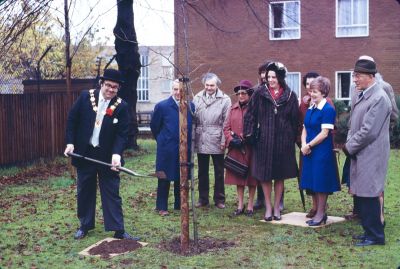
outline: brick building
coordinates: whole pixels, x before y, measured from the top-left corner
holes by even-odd
[[[250,79],[253,83],[257,83],[257,67],[267,59],[279,61],[286,65],[289,71],[287,79],[289,85],[297,93],[301,88],[301,77],[311,69],[330,79],[332,84],[331,97],[345,100],[349,98],[349,88],[351,81],[351,71],[357,58],[361,55],[369,55],[375,58],[379,71],[387,82],[391,83],[396,92],[400,95],[400,2],[395,0],[303,0],[271,1],[255,0],[248,1],[240,0],[217,0],[185,1],[175,0],[175,63],[184,70],[186,60],[189,61],[194,91],[196,92],[202,88],[198,78],[207,71],[215,72],[222,80],[222,89],[226,92],[232,92],[232,87],[242,79]],[[185,32],[189,50],[186,58]]]

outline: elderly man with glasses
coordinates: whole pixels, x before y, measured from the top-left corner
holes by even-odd
[[[127,145],[129,116],[127,103],[117,96],[118,89],[123,82],[121,73],[113,69],[106,69],[100,80],[100,90],[89,90],[83,91],[72,107],[68,115],[66,133],[66,141],[67,145],[64,154],[75,153],[112,164],[112,168],[91,163],[81,159],[73,159],[72,163],[77,169],[77,214],[80,221],[80,227],[75,234],[74,239],[83,239],[89,231],[95,228],[95,218],[97,183],[98,182],[101,196],[105,230],[115,232],[114,237],[120,239],[138,239],[125,232],[122,208],[122,200],[119,194],[120,182],[118,167],[123,166],[122,154]]]
[[[384,190],[388,163],[390,151],[389,130],[390,116],[392,108],[389,98],[380,84],[376,83],[375,76],[377,70],[375,62],[370,59],[358,59],[354,67],[353,80],[357,88],[352,97],[350,124],[347,140],[343,150],[347,156],[351,158],[350,173],[350,193],[354,195],[355,202],[358,206],[358,213],[361,219],[361,224],[364,231],[362,235],[354,236],[354,239],[361,240],[354,245],[358,246],[381,245],[385,244],[384,226],[381,220],[381,209],[379,201],[379,196]]]

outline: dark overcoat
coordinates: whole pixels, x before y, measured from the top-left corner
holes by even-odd
[[[99,137],[99,159],[104,162],[111,163],[112,154],[118,154],[122,157],[128,141],[128,128],[129,120],[128,105],[123,99],[113,112],[111,116],[106,114],[103,119]],[[90,99],[89,91],[86,90],[81,93],[79,97],[73,105],[68,115],[66,133],[66,144],[74,144],[74,153],[85,155],[88,150],[96,118],[96,113],[93,109]],[[73,157],[72,162],[73,165],[78,166],[85,164],[87,162]],[[95,103],[98,104],[100,90],[94,90]],[[114,97],[109,103],[108,108],[114,104],[118,97]],[[123,164],[123,159],[121,159],[121,163]]]
[[[259,135],[257,141],[253,141],[253,152],[251,166],[251,172],[253,177],[260,181],[269,181],[273,179],[282,179],[293,178],[298,175],[298,170],[295,155],[295,145],[298,129],[299,108],[296,94],[287,87],[279,98],[274,101],[267,88],[266,85],[261,85],[254,93],[250,100],[247,112],[244,117],[244,133],[246,138],[253,137],[258,131]],[[256,130],[259,125],[259,131]]]
[[[156,171],[163,171],[166,175],[167,179],[171,181],[180,181],[179,143],[179,108],[173,97],[169,97],[169,98],[157,103],[153,112],[150,125],[151,131],[157,142],[156,167]],[[190,152],[192,136],[192,116],[189,108],[187,115],[188,122],[188,160],[190,160]],[[194,105],[191,104],[192,111],[194,111]]]

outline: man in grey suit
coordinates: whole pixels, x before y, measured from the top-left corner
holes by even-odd
[[[377,71],[375,62],[368,59],[361,59],[356,62],[353,75],[353,80],[356,86],[356,90],[353,94],[352,99],[350,125],[347,141],[343,149],[346,155],[351,158],[350,175],[350,191],[354,196],[356,201],[359,206],[359,213],[364,234],[354,237],[360,240],[355,246],[381,245],[385,244],[384,226],[380,219],[381,209],[379,201],[379,196],[384,190],[386,176],[390,150],[389,131],[390,116],[392,108],[388,97],[381,85],[376,83],[375,78]]]

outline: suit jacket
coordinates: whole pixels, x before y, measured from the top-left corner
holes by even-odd
[[[88,90],[83,91],[70,110],[68,115],[66,131],[66,144],[74,144],[74,152],[78,154],[85,155],[90,145],[90,139],[93,133],[94,126],[96,117],[96,113],[93,109],[90,99],[90,95]],[[122,101],[116,108],[111,116],[106,114],[104,116],[99,136],[99,150],[100,160],[109,163],[111,162],[112,154],[117,154],[121,155],[126,147],[128,138],[128,127],[129,121],[128,106],[126,102]],[[78,166],[84,163],[81,160],[73,158],[72,165]],[[100,90],[96,90],[94,93],[96,105],[98,103]],[[116,97],[109,101],[109,107],[115,103],[118,97]],[[120,163],[124,163],[122,159]]]
[[[157,142],[156,171],[164,171],[168,180],[175,181],[180,181],[179,143],[179,108],[172,96],[156,104],[151,120],[150,127],[153,135]],[[190,160],[190,152],[192,136],[192,118],[191,113],[188,108],[187,118],[188,130],[188,160]],[[194,105],[191,104],[192,111],[194,111]]]
[[[350,120],[350,127],[346,144],[346,147],[350,154],[356,156],[351,160],[350,171],[350,192],[361,197],[377,197],[384,190],[385,180],[390,150],[389,131],[389,127],[391,108],[390,100],[380,84],[375,84],[360,98],[358,98],[358,92],[354,91],[352,98],[352,104]]]

